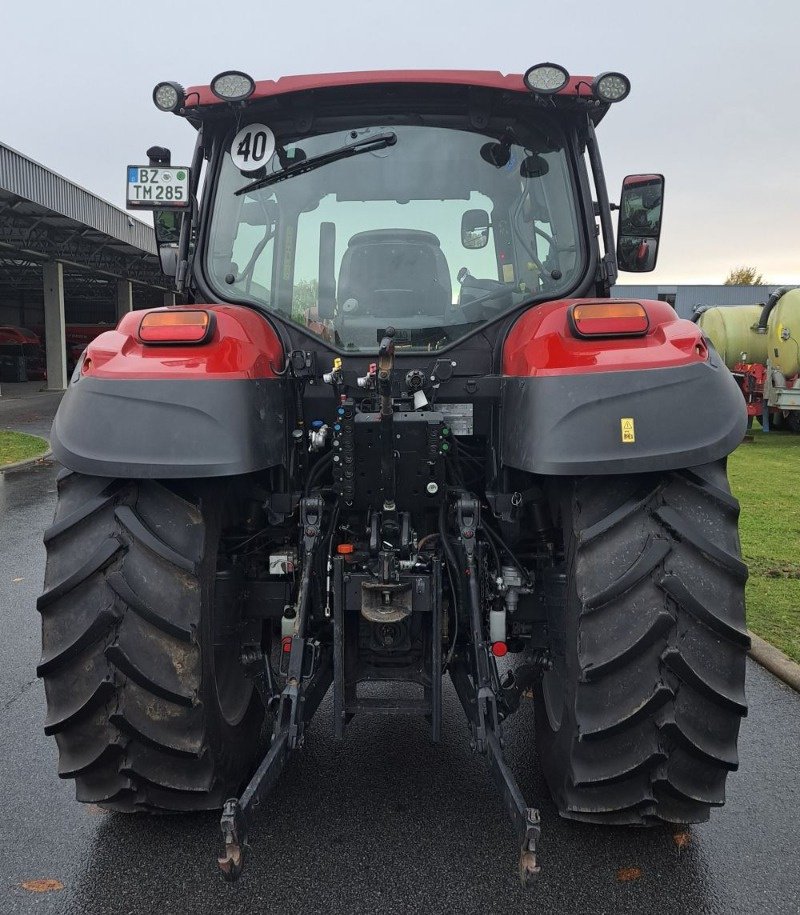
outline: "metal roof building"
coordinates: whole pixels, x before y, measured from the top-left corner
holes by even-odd
[[[638,285],[618,284],[612,288],[612,295],[616,297],[632,297],[666,301],[673,305],[680,317],[691,318],[696,307],[701,305],[716,306],[731,306],[764,303],[771,292],[781,288],[780,284],[759,286],[693,285]]]
[[[153,229],[83,188],[0,142],[0,324],[44,328],[47,351],[47,381],[52,390],[66,386],[65,324],[115,324],[123,311],[162,304],[171,298],[171,292],[159,266]]]

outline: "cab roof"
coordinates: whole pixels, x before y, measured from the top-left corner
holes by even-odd
[[[438,85],[456,85],[530,94],[530,90],[524,84],[522,74],[503,74],[497,71],[463,70],[387,70],[383,71],[361,71],[321,74],[288,76],[273,80],[257,81],[248,102],[298,92],[339,87],[403,84]],[[190,110],[201,107],[227,104],[212,93],[209,85],[189,87],[186,91],[186,109]],[[561,97],[580,97],[592,99],[592,76],[571,76],[565,86],[554,95]]]

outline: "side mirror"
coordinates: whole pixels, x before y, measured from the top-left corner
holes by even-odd
[[[463,247],[470,249],[480,249],[485,247],[488,243],[489,238],[490,218],[487,211],[479,209],[473,209],[463,212],[461,223],[461,240]]]
[[[548,174],[549,170],[549,165],[546,159],[542,155],[534,154],[526,157],[522,162],[520,168],[520,175],[524,178],[540,178]]]
[[[167,277],[175,278],[177,274],[178,257],[179,249],[178,244],[160,244],[158,248],[159,259],[162,273]]]
[[[183,211],[161,209],[153,211],[154,230],[158,247],[158,252],[162,273],[167,277],[175,278],[177,274],[177,269],[180,233],[183,217]]]
[[[154,230],[158,246],[164,245],[178,244],[180,237],[183,215],[182,211],[163,209],[158,209],[153,211],[153,216]]]
[[[617,242],[617,258],[619,270],[638,273],[652,271],[656,265],[662,222],[664,186],[664,176],[656,174],[626,176],[623,182],[619,212]]]

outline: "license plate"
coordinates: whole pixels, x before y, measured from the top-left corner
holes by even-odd
[[[190,204],[189,192],[190,180],[190,171],[187,167],[169,166],[140,166],[130,165],[127,171],[127,207],[133,209],[187,208]]]

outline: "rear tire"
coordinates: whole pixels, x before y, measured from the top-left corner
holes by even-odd
[[[46,733],[54,735],[59,749],[59,776],[75,779],[77,800],[121,811],[215,809],[239,789],[254,764],[265,714],[257,693],[238,665],[238,652],[228,646],[236,624],[236,607],[214,606],[214,588],[225,483],[213,481],[169,482],[111,480],[62,471],[54,524],[45,534],[47,553],[45,589],[37,604],[42,616],[42,659],[37,672],[44,680],[47,703]]]
[[[565,612],[552,622],[554,669],[545,674],[537,698],[536,718],[538,745],[544,774],[562,817],[609,824],[651,825],[660,822],[693,823],[708,819],[710,807],[724,804],[726,774],[738,767],[737,738],[741,717],[747,713],[744,689],[746,653],[749,646],[744,607],[745,565],[741,562],[737,526],[739,508],[728,487],[724,461],[667,474],[575,479],[553,486],[563,525],[567,583]]]

